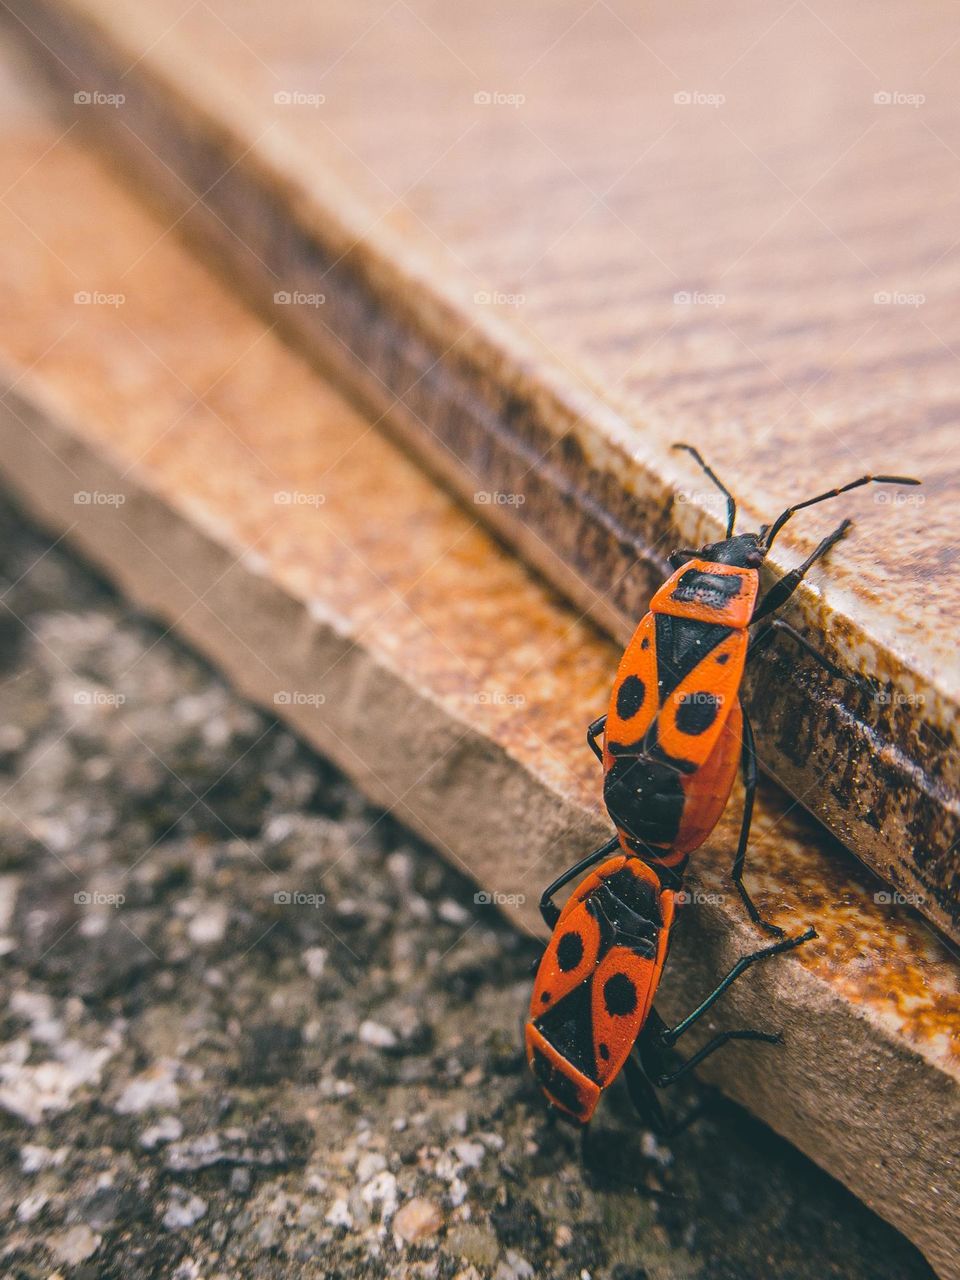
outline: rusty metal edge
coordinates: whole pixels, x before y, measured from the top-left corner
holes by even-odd
[[[625,639],[667,566],[653,548],[671,544],[673,493],[652,471],[644,497],[626,492],[606,458],[602,468],[588,459],[573,428],[588,408],[526,378],[511,353],[490,341],[450,346],[452,304],[438,295],[430,297],[423,279],[408,280],[382,247],[360,236],[345,254],[342,223],[333,228],[294,191],[290,175],[250,155],[246,164],[232,163],[248,146],[142,63],[122,82],[132,131],[116,124],[117,112],[86,113],[125,157],[149,199],[180,207],[186,226],[249,293],[322,369],[387,426],[446,484],[469,500],[478,488],[524,493],[523,507],[474,507],[531,564],[616,637]],[[874,705],[845,688],[825,687],[808,660],[795,661],[787,681],[784,659],[768,656],[752,688],[776,688],[777,698],[746,697],[764,759],[774,776],[870,867],[901,891],[922,895],[924,913],[947,935],[960,942],[960,798],[946,781],[948,749],[914,706],[915,721]],[[97,28],[72,0],[14,0],[0,11],[16,34],[34,33],[29,45],[57,87],[81,85],[64,60],[78,63],[87,82],[105,88],[119,75],[125,58],[111,31]],[[326,320],[312,308],[272,308],[277,279],[306,290],[323,285]],[[874,647],[841,618],[833,617],[825,645],[842,667],[849,651]],[[798,604],[807,630],[822,633],[824,621],[808,598]],[[202,192],[229,164],[233,165],[200,202],[192,202],[180,183]],[[260,262],[224,230],[224,225],[239,225]],[[880,669],[897,671],[893,655],[877,653]],[[928,767],[912,748],[921,740],[927,747]],[[796,725],[803,743],[817,743],[810,755],[797,747]],[[149,140],[153,153],[134,144],[137,133]]]
[[[339,764],[367,793],[481,879],[493,861],[522,837],[532,854],[564,859],[607,833],[598,817],[553,791],[483,734],[465,724],[311,608],[238,556],[241,549],[218,538],[150,488],[148,480],[96,445],[31,380],[0,370],[0,453],[4,481],[35,520],[70,541],[144,610],[177,630],[226,674],[245,697],[284,717],[296,732]],[[863,1014],[826,981],[799,964],[757,970],[756,980],[730,993],[728,1012],[742,1026],[764,1022],[774,1004],[790,1027],[790,1050],[774,1060],[714,1057],[704,1075],[792,1142],[911,1239],[945,1280],[960,1280],[960,1249],[950,1230],[952,1186],[934,1208],[933,1191],[952,1175],[957,1159],[954,1136],[960,1129],[960,1091],[955,1078],[881,1022]],[[667,1016],[686,1007],[735,956],[755,947],[756,935],[739,913],[705,903],[696,930],[678,933],[672,981],[662,1003]],[[269,618],[297,643],[289,645],[290,676],[306,686],[317,664],[336,666],[344,696],[329,699],[323,708],[276,705],[271,688],[261,687],[245,641],[256,618]],[[442,749],[452,738],[469,790],[501,795],[504,803],[479,807],[465,825],[463,788],[426,780],[412,742],[426,735]],[[97,509],[72,502],[77,484],[126,494],[125,519],[143,538],[118,544],[112,524],[97,520]],[[373,696],[384,712],[378,731],[378,771],[367,771],[349,741],[363,731],[363,708]],[[209,612],[191,611],[190,602],[229,571],[244,576],[243,590],[224,589]],[[159,531],[180,574],[159,574],[148,543]],[[915,1118],[932,1110],[940,1125],[915,1133]],[[523,928],[529,928],[529,915],[508,911]],[[891,1142],[891,1101],[897,1120]]]

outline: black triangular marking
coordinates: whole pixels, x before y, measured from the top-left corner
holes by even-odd
[[[596,1082],[597,1072],[593,1043],[591,999],[593,974],[576,987],[555,1005],[536,1019],[534,1024],[544,1037],[561,1055],[584,1075]]]
[[[693,619],[680,618],[658,613],[656,617],[656,652],[659,702],[661,707],[668,696],[697,665],[709,653],[732,633],[732,628]]]

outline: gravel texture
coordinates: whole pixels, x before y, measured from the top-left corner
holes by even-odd
[[[601,1280],[772,1277],[918,1280],[932,1274],[914,1250],[824,1174],[735,1107],[716,1099],[705,1119],[664,1146],[638,1126],[616,1088],[605,1101],[583,1165],[577,1135],[548,1116],[521,1060],[519,1030],[538,947],[512,930],[466,881],[270,718],[238,699],[206,665],[162,629],[134,615],[86,568],[3,506],[0,519],[0,965],[7,996],[0,1038],[0,1211],[7,1225],[0,1270],[11,1277],[410,1277],[512,1280],[546,1276]],[[699,1098],[692,1085],[668,1105],[685,1108]]]

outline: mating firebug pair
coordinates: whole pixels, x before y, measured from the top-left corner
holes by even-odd
[[[795,512],[869,483],[919,484],[907,476],[868,475],[791,506],[757,533],[734,535],[736,501],[693,446],[682,444],[727,499],[725,540],[669,556],[674,572],[653,597],[620,661],[607,713],[589,726],[586,740],[603,765],[603,799],[617,832],[609,840],[545,889],[539,908],[553,935],[539,964],[525,1032],[528,1062],[547,1099],[568,1119],[587,1125],[602,1092],[623,1069],[633,1103],[646,1120],[663,1130],[663,1116],[653,1086],[667,1085],[732,1039],[779,1042],[779,1035],[755,1030],[723,1031],[679,1067],[669,1061],[674,1044],[753,962],[794,948],[816,936],[812,929],[790,939],[760,916],[742,882],[757,779],[757,761],[752,729],[739,697],[746,665],[784,631],[833,676],[850,679],[787,623],[769,616],[786,603],[811,567],[846,533],[852,523],[845,519],[810,555],[760,596],[759,572],[776,537]],[[742,767],[746,797],[732,876],[752,921],[782,940],[741,958],[698,1008],[669,1029],[652,1008],[668,950],[678,893],[689,855],[709,837],[726,807],[738,767]],[[595,866],[560,910],[552,899],[561,888]]]

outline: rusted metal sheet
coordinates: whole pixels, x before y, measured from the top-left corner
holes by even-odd
[[[824,17],[801,4],[774,20],[759,1],[719,15],[714,7],[583,10],[571,0],[522,12],[497,0],[470,6],[261,3],[222,0],[184,10],[177,0],[147,0],[132,10],[104,0],[12,0],[13,27],[53,70],[61,103],[83,94],[76,117],[120,153],[285,328],[468,499],[493,495],[476,510],[597,620],[623,640],[661,574],[669,545],[717,536],[713,494],[668,445],[677,436],[695,437],[743,498],[745,517],[758,525],[793,497],[868,468],[917,471],[927,482],[921,494],[853,494],[842,505],[857,527],[799,598],[794,618],[843,665],[879,681],[875,699],[819,680],[801,656],[771,657],[759,680],[778,696],[750,699],[765,769],[946,932],[960,940],[960,781],[958,716],[955,448],[959,392],[955,170],[960,128],[952,104],[953,10],[935,5],[920,24],[904,2],[877,15],[846,2]],[[837,506],[797,521],[775,559],[787,568],[842,514]]]
[[[583,744],[583,726],[606,702],[617,648],[524,571],[484,530],[226,290],[69,138],[10,96],[0,162],[5,197],[0,207],[0,471],[38,517],[76,542],[137,601],[194,642],[250,696],[274,710],[338,762],[379,801],[430,839],[527,928],[540,930],[535,901],[545,881],[607,835],[595,762]],[[712,1079],[810,1154],[918,1243],[945,1276],[958,1275],[956,1134],[960,1120],[960,969],[947,947],[913,911],[882,900],[883,886],[808,819],[790,796],[769,785],[761,797],[747,880],[765,914],[791,929],[814,923],[820,940],[738,986],[722,1010],[722,1025],[774,1025],[785,1030],[788,1045],[772,1054],[730,1052],[711,1060]],[[697,858],[690,883],[697,896],[681,924],[662,993],[667,1014],[689,1009],[735,956],[758,945],[727,879],[738,815],[736,802]]]

